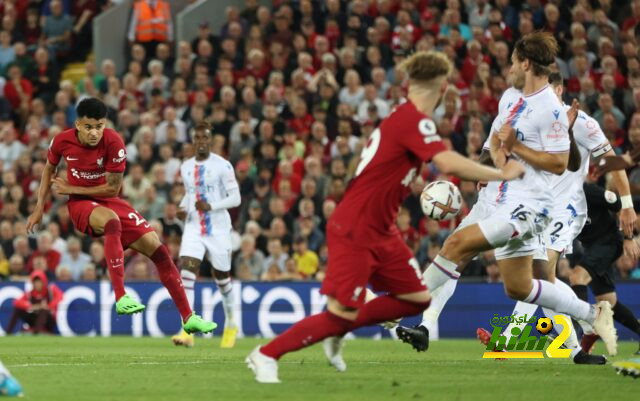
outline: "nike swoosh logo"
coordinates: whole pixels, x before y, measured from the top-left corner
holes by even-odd
[[[71,161],[80,160],[77,158],[73,158],[68,156],[67,155],[66,160]]]

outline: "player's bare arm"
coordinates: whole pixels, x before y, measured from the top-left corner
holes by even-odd
[[[626,238],[632,238],[636,219],[637,217],[633,207],[633,203],[631,197],[631,191],[630,186],[626,172],[623,168],[618,170],[611,171],[611,176],[615,190],[616,190],[620,197],[622,202],[622,208],[619,214],[619,219],[620,227],[623,231]],[[611,149],[603,156],[608,157],[615,156],[615,152]]]
[[[489,167],[468,159],[454,151],[443,151],[434,156],[432,160],[443,174],[451,174],[465,180],[476,181],[493,181],[512,180],[521,177],[524,173],[524,166],[521,164],[512,160],[507,162],[500,170],[495,168]]]
[[[44,168],[39,187],[38,192],[37,202],[33,212],[28,218],[27,223],[27,230],[30,234],[35,231],[35,227],[41,222],[44,211],[44,205],[49,193],[52,184],[51,179],[55,175],[56,167],[47,160],[46,164]]]
[[[576,142],[573,135],[573,127],[577,118],[579,109],[579,102],[575,99],[574,99],[570,108],[567,112],[567,116],[569,121],[569,127],[568,131],[570,140],[569,161],[568,160],[567,170],[574,172],[579,171],[581,164],[581,156]]]
[[[106,173],[106,183],[100,185],[89,187],[76,186],[70,185],[63,177],[57,177],[52,180],[53,187],[60,195],[78,195],[94,197],[115,197],[119,194],[123,180],[123,173]]]

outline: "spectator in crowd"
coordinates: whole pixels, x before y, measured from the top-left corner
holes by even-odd
[[[144,47],[147,58],[155,54],[156,46],[161,43],[171,43],[174,41],[173,24],[170,6],[169,2],[162,0],[138,0],[134,4],[127,37],[131,46],[134,42],[140,44]]]
[[[53,334],[56,328],[56,319],[57,307],[63,296],[62,291],[54,284],[49,284],[45,273],[41,271],[34,271],[30,276],[32,288],[29,292],[25,292],[22,296],[14,301],[14,308],[8,325],[6,331],[9,334],[13,334],[18,321],[21,320],[27,325],[29,331],[35,334],[39,334],[46,333]]]
[[[308,241],[303,237],[297,237],[294,241],[294,251],[293,258],[297,266],[297,272],[304,278],[308,279],[312,278],[319,268],[319,259],[316,253],[308,248]]]
[[[64,56],[71,50],[71,35],[73,26],[73,22],[70,16],[64,12],[61,0],[51,0],[50,5],[51,14],[44,17],[44,22],[42,30],[42,41],[50,50],[52,54],[55,54],[59,57]]]
[[[259,280],[262,275],[264,267],[264,256],[262,252],[256,249],[256,245],[255,238],[250,235],[246,234],[241,237],[240,251],[233,262],[236,267],[243,266],[247,269],[249,275],[253,281]]]
[[[263,268],[263,272],[270,274],[274,272],[269,273],[270,267],[275,265],[278,269],[280,274],[285,272],[285,263],[288,258],[288,256],[283,250],[281,242],[279,238],[273,238],[268,241],[268,256],[264,260]]]
[[[63,253],[59,264],[66,266],[69,270],[71,276],[74,281],[78,281],[83,275],[84,270],[91,261],[91,257],[87,253],[82,252],[80,240],[76,237],[69,237],[67,240],[67,251]]]
[[[60,253],[52,249],[53,239],[50,233],[46,231],[44,231],[39,234],[37,244],[37,249],[29,256],[29,260],[27,262],[27,270],[30,272],[35,269],[34,262],[36,258],[41,257],[45,259],[47,273],[55,276],[55,271],[60,262],[61,258]]]

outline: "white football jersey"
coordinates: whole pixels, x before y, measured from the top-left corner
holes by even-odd
[[[202,235],[209,236],[222,233],[230,234],[232,228],[230,215],[226,209],[205,211],[198,211],[195,207],[195,202],[201,200],[211,204],[227,197],[228,192],[238,188],[233,167],[227,160],[211,152],[207,159],[203,161],[198,161],[193,157],[183,162],[180,172],[186,191],[185,195],[180,204],[180,208],[185,210],[187,214],[185,225],[185,234]]]
[[[549,85],[546,85],[538,91],[527,96],[522,96],[498,116],[500,126],[509,121],[516,132],[516,138],[530,149],[551,153],[568,153],[570,144],[568,133],[568,119],[563,105]],[[559,176],[552,173],[536,169],[513,154],[514,159],[522,162],[525,166],[525,174],[523,178],[507,182],[502,182],[499,187],[499,192],[496,199],[499,204],[511,199],[534,200],[551,205],[554,199],[553,188]]]
[[[591,155],[595,158],[600,157],[612,149],[612,148],[597,121],[582,111],[579,111],[576,121],[573,127],[573,135],[581,157],[581,164],[579,170],[575,172],[566,171],[559,179],[554,186],[554,192],[561,199],[563,203],[570,204],[575,208],[578,215],[587,214],[587,204],[583,189],[583,182],[588,173]],[[570,106],[564,104],[565,110],[569,110]]]
[[[499,104],[498,116],[505,110],[510,108],[522,96],[522,92],[513,87],[509,87],[503,94],[500,99]],[[500,192],[500,186],[502,183],[498,181],[489,181],[486,186],[479,191],[478,200],[480,201],[495,202]],[[488,136],[483,146],[483,149],[488,151],[490,148],[490,140],[493,133],[498,131],[501,127],[498,117],[495,118],[493,122]]]

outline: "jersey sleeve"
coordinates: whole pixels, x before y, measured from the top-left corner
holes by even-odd
[[[54,166],[58,165],[62,156],[61,149],[60,150],[61,145],[60,144],[61,140],[55,136],[54,136],[51,141],[48,149],[47,158],[50,164]]]
[[[573,128],[574,132],[574,137],[577,143],[590,151],[593,157],[600,157],[612,149],[610,144],[597,121],[583,112],[579,112],[579,113]]]
[[[406,132],[398,132],[397,135],[401,145],[424,161],[430,161],[436,154],[448,150],[437,133],[436,124],[430,118],[423,118],[418,121],[416,125],[407,127]]]
[[[222,182],[227,193],[228,193],[238,188],[239,186],[236,179],[234,169],[230,162],[226,162],[222,174]]]
[[[544,151],[551,153],[564,153],[569,152],[570,142],[568,131],[568,117],[563,107],[546,111],[540,116],[540,138]]]
[[[500,121],[501,121],[499,117],[496,117],[493,121],[488,135],[483,145],[483,150],[489,150],[490,148],[490,143],[493,133],[499,131],[501,127]]]
[[[106,156],[105,168],[106,172],[111,173],[122,173],[125,171],[126,163],[126,150],[125,145],[122,139],[118,134],[114,132],[112,139],[107,146],[106,153],[105,158]]]
[[[603,207],[608,209],[613,212],[618,212],[621,208],[621,202],[618,196],[613,192],[606,190],[598,185],[592,184],[584,184],[584,190],[585,196],[589,205],[592,206]]]

